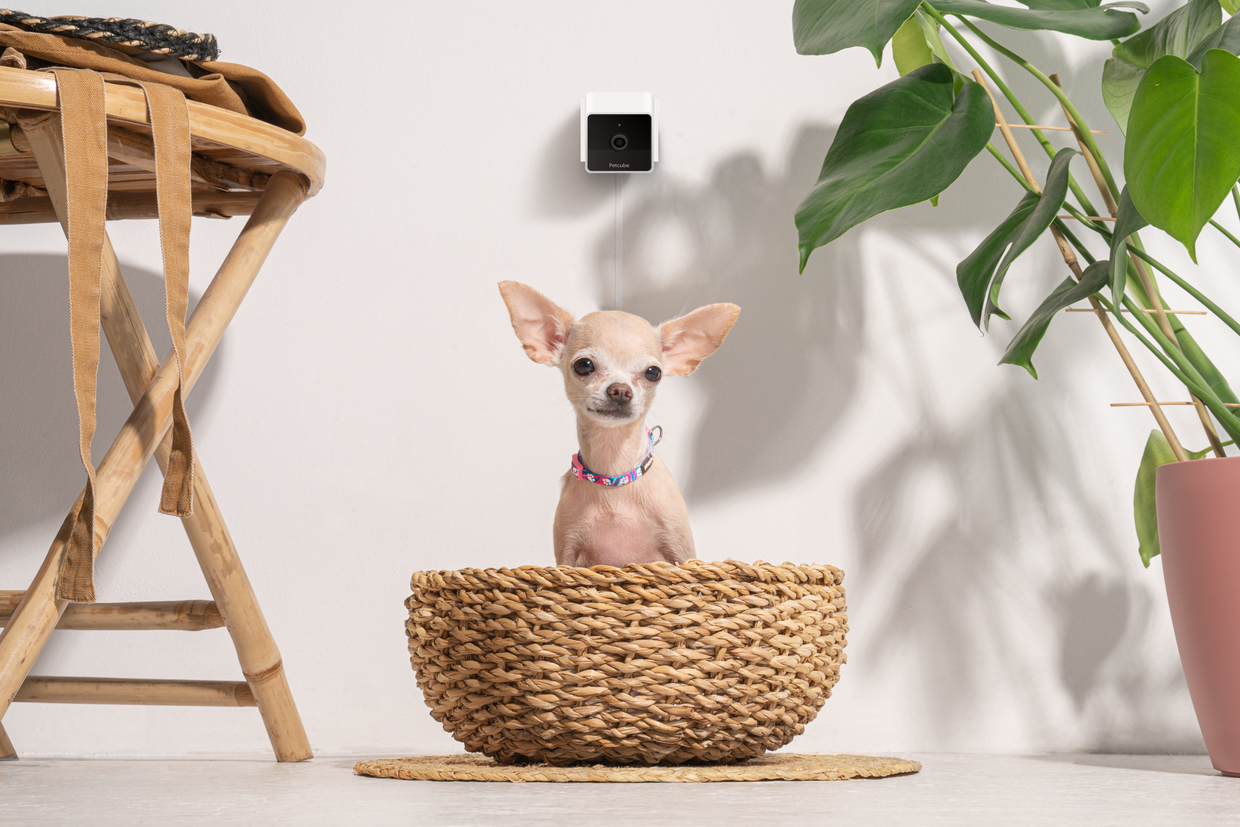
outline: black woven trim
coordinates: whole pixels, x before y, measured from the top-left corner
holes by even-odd
[[[44,18],[8,9],[0,9],[0,22],[30,31],[134,47],[147,52],[194,61],[212,61],[218,58],[220,49],[214,35],[188,32],[168,25],[125,18],[99,18],[77,17]]]

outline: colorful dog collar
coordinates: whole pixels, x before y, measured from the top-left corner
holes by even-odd
[[[637,467],[623,475],[612,477],[595,474],[584,467],[579,452],[573,455],[571,471],[577,479],[604,486],[613,487],[625,485],[636,480],[649,470],[654,460],[653,448],[662,440],[662,426],[656,426],[653,430],[647,429],[649,445],[646,455]],[[658,431],[658,439],[654,435],[653,431]]]

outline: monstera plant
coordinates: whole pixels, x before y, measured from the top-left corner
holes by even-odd
[[[1073,303],[1089,300],[1159,424],[1147,441],[1137,478],[1135,505],[1139,552],[1146,566],[1160,550],[1155,500],[1155,471],[1160,464],[1225,454],[1240,438],[1240,406],[1222,371],[1198,344],[1178,316],[1166,312],[1158,284],[1164,278],[1185,291],[1238,336],[1240,325],[1202,291],[1212,274],[1196,269],[1183,275],[1146,252],[1138,231],[1153,227],[1183,244],[1196,264],[1198,237],[1208,228],[1240,247],[1240,241],[1213,219],[1220,209],[1240,210],[1240,20],[1232,17],[1238,0],[1191,0],[1146,27],[1148,8],[1141,3],[1092,0],[1021,0],[1022,7],[972,0],[796,0],[792,17],[797,52],[816,56],[864,46],[880,65],[888,42],[901,77],[854,101],[846,112],[814,186],[796,212],[802,271],[812,252],[881,212],[937,198],[983,152],[1012,175],[1012,211],[957,268],[958,285],[973,323],[986,330],[994,317],[1011,321],[1002,308],[1002,288],[1013,261],[1044,235],[1054,236],[1070,272],[1016,331],[1000,363],[1022,366],[1036,380],[1033,356],[1055,315]],[[1033,31],[1052,31],[1114,45],[1102,71],[1102,97],[1124,136],[1123,158],[1107,158],[1082,114],[1054,77],[1021,56],[1019,43]],[[1148,349],[1187,391],[1200,416],[1202,451],[1183,448],[1127,350],[1128,343]],[[1003,79],[999,69],[1029,73],[1057,101],[1072,132],[1047,133]],[[1006,121],[1005,111],[1028,128],[1051,162],[1043,180],[1035,178],[1007,127],[996,134],[996,119]],[[982,55],[982,44],[1007,66],[994,66]]]

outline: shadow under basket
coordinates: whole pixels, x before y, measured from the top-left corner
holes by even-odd
[[[692,561],[679,565],[660,563],[613,568],[537,567],[418,572],[413,575],[407,629],[412,665],[433,717],[471,752],[480,752],[502,763],[541,762],[559,766],[577,763],[640,764],[731,763],[755,758],[786,745],[812,721],[838,679],[847,628],[843,573],[833,566]]]

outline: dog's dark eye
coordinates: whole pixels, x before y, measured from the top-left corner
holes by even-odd
[[[661,369],[657,366],[650,366],[645,373],[645,378],[651,382],[657,382],[661,377]]]
[[[589,359],[583,358],[574,362],[573,367],[575,373],[580,376],[587,376],[593,373],[595,369],[593,362]]]

